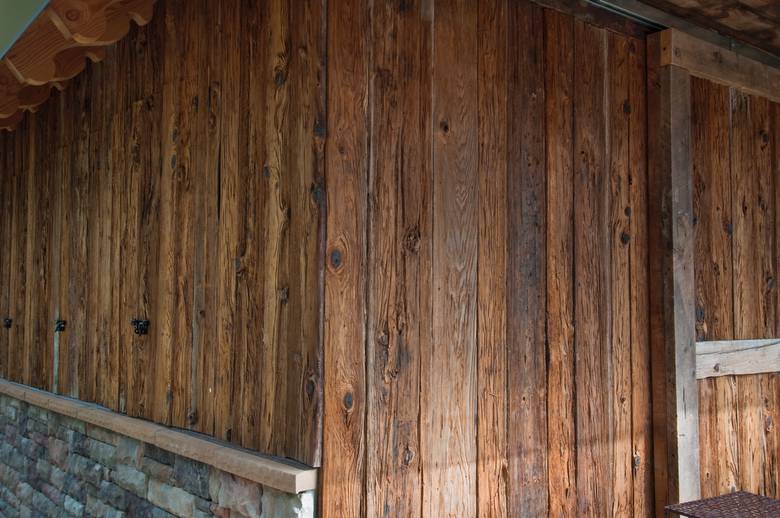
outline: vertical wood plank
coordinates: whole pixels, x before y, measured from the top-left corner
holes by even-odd
[[[37,320],[34,314],[33,302],[36,286],[35,244],[39,231],[37,227],[37,180],[35,174],[37,165],[36,160],[36,134],[38,130],[37,121],[33,116],[29,121],[28,130],[24,135],[22,144],[25,149],[25,161],[22,169],[23,179],[26,184],[26,208],[27,232],[23,257],[26,276],[23,281],[28,288],[23,304],[24,334],[21,346],[23,351],[22,364],[22,379],[24,384],[29,385],[33,383],[34,370],[36,369],[35,358],[36,353],[33,343],[40,333],[40,328],[36,326]]]
[[[25,318],[26,370],[25,383],[38,388],[46,389],[50,387],[49,365],[53,362],[50,353],[52,341],[51,327],[47,325],[48,307],[45,303],[48,299],[48,251],[51,228],[50,196],[51,184],[51,176],[49,172],[49,154],[45,151],[49,134],[48,121],[48,111],[44,110],[31,119],[31,132],[25,145],[29,146],[29,167],[26,172],[28,183],[28,212],[27,285],[30,291],[26,301]]]
[[[215,377],[215,433],[217,437],[228,440],[232,439],[231,418],[233,406],[231,400],[233,381],[233,362],[236,316],[236,259],[240,254],[238,247],[238,226],[241,215],[239,205],[241,187],[238,166],[239,97],[234,93],[228,96],[228,86],[237,84],[240,78],[240,59],[239,36],[236,31],[229,31],[228,27],[239,27],[239,11],[235,5],[221,4],[220,15],[223,26],[223,40],[222,44],[223,58],[221,83],[224,87],[222,101],[221,142],[219,168],[219,238],[217,294],[218,316],[217,340],[218,346]]]
[[[27,168],[26,164],[28,152],[25,135],[28,130],[30,117],[26,116],[18,127],[19,137],[14,139],[13,211],[12,233],[15,237],[11,242],[10,262],[11,266],[11,279],[9,285],[11,296],[13,300],[12,315],[14,322],[9,334],[9,342],[10,346],[9,363],[12,367],[8,377],[14,382],[24,382],[24,375],[25,303],[27,295],[26,270],[26,254],[28,226],[27,221]]]
[[[286,442],[282,449],[312,465],[319,466],[321,461],[322,371],[322,271],[325,235],[324,201],[325,86],[322,80],[326,70],[325,53],[325,4],[318,0],[312,0],[290,10],[291,47],[289,73],[291,103],[290,124],[289,166],[292,173],[290,188],[290,231],[288,260],[290,264],[289,311],[285,325],[290,337],[287,344],[287,389],[285,409],[277,422],[277,435]]]
[[[476,364],[477,358],[476,327],[478,232],[477,122],[478,20],[476,4],[469,2],[436,2],[434,8],[436,26],[433,32],[432,85],[433,107],[433,147],[432,340],[429,348],[422,352],[422,392],[423,516],[472,516],[476,511],[476,423],[474,419],[477,401]]]
[[[478,364],[477,481],[477,515],[495,518],[508,517],[507,494],[509,461],[507,448],[508,426],[507,369],[507,287],[506,282],[508,254],[506,238],[507,234],[507,212],[508,76],[508,4],[502,0],[483,1],[479,8],[478,32],[479,36],[479,162],[479,238],[477,313]]]
[[[545,13],[546,31],[546,60],[547,180],[547,333],[549,347],[548,390],[548,447],[550,516],[572,516],[576,514],[577,496],[576,465],[574,350],[574,274],[573,269],[574,235],[573,205],[574,195],[573,141],[574,45],[574,23],[571,17],[548,9]]]
[[[262,6],[253,6],[246,2],[241,5],[242,66],[241,71],[240,106],[251,106],[250,110],[242,110],[240,121],[239,162],[243,187],[241,201],[245,218],[239,230],[240,249],[242,254],[239,258],[240,272],[237,278],[236,303],[237,319],[234,363],[236,367],[233,390],[235,399],[240,400],[242,409],[233,415],[233,430],[237,432],[234,440],[248,447],[274,451],[280,436],[274,433],[277,402],[268,403],[263,396],[268,390],[265,384],[268,380],[273,384],[277,378],[277,370],[272,370],[275,376],[257,375],[263,370],[259,362],[264,351],[277,351],[278,332],[267,340],[263,319],[263,308],[266,303],[279,309],[281,305],[279,291],[272,295],[276,300],[267,300],[263,262],[266,248],[278,251],[282,240],[277,227],[275,236],[267,235],[274,242],[266,247],[263,240],[266,236],[264,224],[267,201],[265,196],[271,174],[263,175],[266,152],[266,120],[270,117],[265,103],[269,86],[276,88],[274,77],[283,78],[282,85],[287,81],[286,49],[276,49],[282,54],[274,61],[274,65],[281,65],[277,77],[268,65],[270,54],[265,52],[257,56],[250,44],[258,30],[264,36],[256,45],[270,51],[270,39],[284,40],[285,26],[279,26],[279,17],[284,18],[286,6],[272,1]],[[283,124],[284,117],[278,118],[285,111],[273,108],[274,118]],[[273,185],[280,191],[279,177],[282,172],[277,169]],[[259,347],[254,347],[252,337],[255,333],[262,337]],[[251,132],[259,127],[263,138],[253,137]],[[276,386],[280,394],[285,392],[285,383]],[[264,108],[259,111],[254,111],[259,99]],[[256,331],[248,333],[254,322],[258,323]],[[252,120],[253,116],[260,119],[256,124]],[[282,367],[274,361],[273,368]],[[258,69],[255,77],[252,69]]]
[[[729,159],[730,109],[728,88],[695,77],[691,83],[691,116],[694,183],[695,257],[706,258],[695,262],[697,318],[697,340],[734,339],[733,306],[732,239],[732,210]],[[727,439],[736,425],[736,417],[729,401],[734,380],[724,377],[699,381],[700,399],[701,460],[702,496],[715,496],[731,490],[735,485],[737,451],[735,442]],[[719,406],[722,400],[727,406]]]
[[[196,251],[194,271],[194,294],[193,301],[195,318],[193,324],[198,331],[195,338],[198,360],[193,373],[194,384],[193,406],[197,419],[196,429],[203,433],[214,434],[215,428],[214,420],[216,391],[215,376],[218,349],[217,334],[219,310],[217,304],[218,283],[217,258],[220,239],[219,226],[220,161],[221,131],[222,53],[221,46],[223,26],[220,13],[212,14],[210,2],[203,1],[200,6],[204,17],[212,16],[214,24],[208,34],[206,74],[201,97],[206,104],[203,114],[205,127],[201,128],[203,143],[201,151],[203,172],[201,180],[197,184],[197,205],[200,209],[198,227],[202,228],[201,245]]]
[[[88,352],[87,329],[87,288],[88,244],[87,237],[89,204],[91,200],[89,191],[91,172],[89,154],[90,131],[88,110],[89,100],[88,84],[84,76],[78,76],[70,85],[73,92],[72,105],[66,108],[66,113],[74,109],[76,116],[72,154],[72,168],[67,199],[69,203],[65,208],[71,212],[70,225],[68,229],[70,245],[67,257],[69,264],[67,281],[68,311],[62,318],[67,321],[66,330],[61,334],[69,343],[68,349],[70,355],[71,385],[69,395],[80,398],[88,396],[86,377],[90,360]]]
[[[162,129],[161,174],[159,189],[159,221],[160,231],[157,245],[158,259],[157,297],[159,308],[152,331],[157,345],[155,353],[153,399],[153,419],[159,422],[170,423],[173,392],[174,343],[177,338],[175,334],[177,321],[176,249],[178,222],[175,218],[176,209],[175,188],[182,147],[179,138],[182,113],[186,113],[187,102],[181,99],[181,95],[184,53],[182,49],[187,31],[182,30],[184,3],[167,4],[162,13],[165,29],[161,118]],[[186,152],[182,158],[186,163],[187,157]]]
[[[12,318],[11,313],[12,298],[10,290],[11,274],[11,253],[13,237],[12,233],[13,207],[13,182],[15,165],[13,150],[16,133],[5,132],[0,135],[0,194],[0,242],[3,246],[0,250],[0,319]],[[11,367],[8,357],[11,353],[9,345],[10,330],[3,327],[0,331],[0,377],[10,379]]]
[[[775,498],[780,498],[780,373],[775,373],[764,377],[762,385],[764,396],[764,426],[768,456],[765,462],[765,495]],[[780,235],[777,230],[780,225],[780,218],[777,213],[780,209],[780,104],[771,102],[770,111],[770,136],[772,144],[771,168],[774,181],[774,242],[775,272],[780,271]],[[775,300],[775,337],[780,331],[780,302]],[[780,298],[780,290],[775,289],[775,296]]]
[[[366,404],[365,357],[366,333],[364,323],[366,316],[365,284],[366,232],[364,216],[367,210],[368,125],[367,114],[368,93],[369,49],[364,27],[368,26],[370,11],[361,1],[345,1],[328,6],[328,36],[327,51],[329,66],[327,87],[328,111],[326,152],[327,210],[327,247],[325,281],[324,354],[324,407],[322,495],[322,512],[324,517],[354,518],[361,515],[365,476],[364,464],[365,452],[364,433]]]
[[[606,32],[575,20],[574,105],[575,158],[574,211],[575,228],[574,257],[576,330],[575,337],[575,373],[577,397],[577,502],[579,514],[605,516],[612,512],[612,468],[609,442],[604,440],[609,434],[611,368],[609,354],[610,341],[609,272],[608,225],[607,138],[605,125],[606,107],[605,81],[607,53]]]
[[[610,343],[608,356],[610,384],[609,432],[612,487],[612,516],[630,515],[633,511],[633,484],[631,436],[632,425],[631,372],[631,307],[630,258],[629,245],[633,237],[630,233],[629,168],[629,123],[630,102],[629,97],[629,38],[613,33],[607,33],[607,56],[605,81],[607,110],[606,147],[609,181],[609,193],[607,221],[609,269],[609,296],[608,335]]]
[[[508,142],[512,143],[508,151],[508,224],[507,313],[512,316],[507,320],[509,429],[508,444],[509,476],[515,483],[509,485],[508,508],[525,515],[539,515],[545,512],[548,504],[546,407],[547,403],[546,368],[546,256],[545,252],[546,222],[545,142],[544,27],[543,9],[531,3],[512,4],[509,32],[510,78]]]
[[[648,211],[647,144],[646,46],[644,40],[632,39],[629,46],[629,166],[629,233],[631,239],[629,245],[631,309],[631,358],[632,410],[633,515],[650,517],[654,511],[653,485],[652,424],[650,360],[648,272]]]
[[[86,357],[82,396],[86,400],[93,402],[97,401],[100,342],[101,338],[100,328],[102,309],[99,303],[101,285],[100,278],[101,225],[102,221],[101,204],[101,184],[104,173],[104,163],[101,152],[105,144],[101,137],[102,107],[102,94],[105,90],[101,80],[104,67],[95,67],[89,70],[89,80],[87,84],[89,104],[88,109],[90,139],[89,148],[90,175],[88,190],[89,203],[87,213],[87,277],[83,280],[86,284],[86,320],[85,353]]]
[[[111,195],[113,207],[111,232],[113,237],[111,249],[112,275],[111,281],[112,291],[112,316],[111,339],[108,363],[112,375],[105,389],[107,401],[114,403],[111,407],[122,412],[126,412],[128,392],[127,374],[123,363],[128,361],[126,342],[129,329],[126,307],[122,302],[129,285],[124,282],[126,278],[125,265],[125,254],[132,251],[132,244],[125,241],[126,204],[124,194],[127,183],[128,160],[126,143],[131,121],[128,96],[128,85],[126,81],[118,81],[114,88],[114,103],[115,113],[112,125],[111,142],[111,152],[112,170]],[[130,42],[123,41],[118,44],[114,72],[116,78],[125,77],[129,69]]]
[[[266,103],[265,124],[265,160],[261,167],[268,194],[265,205],[259,208],[258,218],[264,222],[264,257],[261,266],[263,305],[254,302],[247,294],[243,280],[239,280],[238,291],[242,321],[249,320],[255,312],[262,323],[262,346],[259,351],[258,366],[263,383],[258,392],[260,412],[258,423],[261,449],[271,450],[284,432],[274,425],[280,421],[285,409],[284,400],[275,393],[287,394],[287,377],[282,366],[286,363],[286,350],[290,345],[284,324],[289,296],[288,240],[289,236],[290,203],[288,183],[294,181],[293,173],[290,169],[290,155],[284,151],[290,146],[289,133],[290,86],[288,81],[290,54],[289,42],[290,34],[288,4],[282,0],[276,0],[270,4],[268,55],[262,80],[265,86]],[[245,384],[250,382],[252,373],[246,372]],[[239,350],[246,354],[245,348],[239,346]],[[253,264],[249,257],[248,265]]]
[[[138,201],[138,234],[137,299],[133,314],[127,316],[123,325],[128,326],[127,318],[149,320],[152,330],[161,304],[157,301],[159,269],[160,201],[159,195],[163,172],[161,104],[163,96],[163,78],[159,71],[163,69],[164,51],[167,38],[164,24],[158,23],[138,28],[135,52],[138,57],[136,66],[139,70],[133,108],[133,115],[138,104],[139,120],[133,120],[133,131],[139,122],[144,133],[141,140],[142,158],[138,172],[138,191],[135,195]],[[147,372],[154,372],[154,364],[159,343],[151,330],[147,335],[131,334],[138,353],[139,365]],[[138,388],[141,416],[151,419],[158,402],[154,398],[154,379],[144,379]],[[184,219],[176,235],[180,236],[192,227],[190,219]],[[183,341],[178,348],[184,349],[192,344]],[[191,257],[193,251],[187,250],[179,253]],[[190,373],[190,366],[188,362],[184,368],[186,373]],[[158,5],[157,13],[161,14],[162,5]],[[178,422],[177,426],[184,427],[184,423]]]
[[[99,308],[98,327],[98,358],[96,378],[96,402],[111,409],[116,409],[116,400],[115,383],[111,380],[116,379],[116,370],[111,370],[112,344],[115,340],[113,333],[113,302],[115,294],[113,280],[114,265],[113,256],[113,248],[116,238],[112,231],[114,218],[113,183],[116,172],[113,158],[114,154],[112,136],[113,126],[116,122],[114,109],[116,100],[113,86],[116,80],[116,52],[112,51],[103,62],[100,83],[97,87],[100,91],[100,104],[96,104],[93,109],[100,118],[100,132],[97,138],[102,165],[98,198],[100,220],[99,231],[100,235],[98,252],[98,292],[97,303]]]
[[[733,227],[734,317],[734,339],[769,337],[775,329],[774,271],[772,254],[774,234],[772,206],[766,194],[773,189],[768,127],[769,102],[732,89],[732,127],[731,170]],[[738,468],[739,472],[738,488],[756,493],[763,487],[765,449],[761,408],[759,376],[739,376],[736,381],[737,397],[737,434],[739,446]]]
[[[70,256],[73,212],[69,210],[71,182],[73,167],[72,155],[74,138],[77,125],[72,123],[64,126],[63,131],[63,145],[60,164],[61,169],[57,196],[58,218],[59,224],[58,228],[60,233],[58,274],[60,279],[58,283],[58,301],[55,319],[67,320],[70,306],[69,290],[70,280]],[[71,395],[75,381],[76,372],[71,366],[75,356],[72,350],[71,341],[65,333],[54,333],[55,346],[58,351],[58,393]],[[66,91],[59,95],[59,103],[58,110],[62,120],[65,116],[65,105],[73,100],[73,90]],[[54,322],[50,322],[52,333],[54,328]]]
[[[649,68],[648,92],[650,96],[648,133],[650,137],[649,160],[651,187],[650,217],[660,218],[662,224],[651,230],[651,254],[659,258],[660,267],[653,270],[650,283],[652,303],[651,312],[651,328],[653,343],[653,367],[654,443],[658,446],[655,467],[658,475],[656,479],[657,513],[664,503],[697,499],[700,494],[698,419],[698,397],[695,376],[695,301],[693,251],[694,247],[692,193],[693,176],[691,159],[690,100],[690,78],[686,71],[672,67],[658,67],[658,36],[650,36],[648,52]]]
[[[193,257],[195,253],[195,234],[200,231],[194,225],[195,186],[199,179],[198,170],[200,164],[196,162],[200,142],[197,137],[197,123],[202,105],[198,90],[203,61],[201,29],[206,22],[200,19],[201,12],[196,3],[181,4],[174,16],[177,30],[172,33],[166,30],[165,37],[166,49],[170,48],[170,54],[166,53],[165,59],[171,59],[179,70],[174,77],[178,82],[176,95],[177,125],[174,129],[177,133],[168,137],[175,139],[176,149],[169,162],[163,161],[162,167],[170,167],[171,174],[172,218],[173,226],[166,251],[165,264],[171,277],[165,280],[172,295],[167,301],[172,305],[172,329],[173,343],[164,346],[172,352],[170,382],[170,424],[187,429],[193,421],[191,402],[193,338]],[[149,196],[157,196],[153,189],[149,189]],[[231,27],[230,31],[237,31],[239,27]],[[150,307],[150,311],[156,311],[157,307]],[[157,347],[163,346],[158,342]]]
[[[371,280],[368,290],[367,354],[368,378],[366,441],[367,515],[421,516],[420,389],[420,355],[428,323],[422,312],[430,292],[430,249],[431,159],[428,146],[430,122],[429,84],[424,74],[428,69],[430,24],[421,11],[424,5],[414,2],[406,5],[390,3],[374,8],[371,27],[373,61],[372,65],[371,154],[369,181],[371,200],[368,219],[369,233],[367,264]]]

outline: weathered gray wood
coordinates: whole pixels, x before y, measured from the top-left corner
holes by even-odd
[[[757,339],[753,340],[707,341],[696,343],[696,378],[700,379],[730,375],[743,375],[776,372],[780,371],[780,339]]]
[[[691,100],[690,75],[686,70],[673,66],[660,66],[658,34],[649,38],[649,92],[650,96],[649,127],[649,160],[651,179],[651,218],[658,222],[659,229],[653,231],[652,252],[656,254],[660,269],[655,269],[651,287],[654,299],[652,320],[654,337],[653,378],[655,441],[659,446],[656,457],[658,503],[696,500],[700,495],[698,388],[696,378],[694,258],[693,199],[693,178],[691,154]]]

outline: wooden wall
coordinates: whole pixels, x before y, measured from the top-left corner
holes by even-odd
[[[778,225],[780,158],[780,105],[701,79],[692,80],[692,113],[696,230],[696,258],[697,334],[699,340],[722,340],[778,337],[780,333],[780,321],[777,282],[779,253],[777,237]],[[780,498],[780,373],[717,377],[699,381],[700,411],[701,473],[703,495],[709,496],[740,489]]]
[[[325,316],[325,405],[322,516],[649,516],[653,511],[647,269],[646,96],[645,48],[643,36],[615,33],[526,1],[379,2],[335,1],[328,8],[328,139],[326,145],[328,197]]]
[[[98,403],[127,414],[204,432],[254,449],[319,465],[320,459],[322,393],[320,328],[323,201],[324,104],[322,2],[169,0],[158,2],[153,21],[121,41],[101,64],[91,66],[12,133],[0,133],[0,243],[0,316],[14,319],[10,330],[0,329],[0,376]],[[130,319],[149,318],[149,335],[134,335]],[[65,332],[54,333],[55,318],[68,321]]]
[[[258,450],[322,466],[322,516],[647,516],[654,513],[649,344],[646,65],[645,35],[626,21],[602,19],[560,0],[543,1],[578,13],[577,18],[526,0],[339,2],[159,1],[153,23],[133,33],[0,142],[0,316],[14,319],[10,329],[0,329],[0,375],[166,424],[197,430]],[[700,339],[777,337],[775,175],[778,171],[778,106],[694,79],[693,106],[696,218],[698,333]],[[778,495],[778,375],[701,381],[702,484],[707,495],[736,487]],[[149,335],[135,335],[129,322],[135,317],[151,320]],[[54,319],[68,320],[65,332],[54,333]]]

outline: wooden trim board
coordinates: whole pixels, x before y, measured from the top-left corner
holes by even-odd
[[[653,342],[652,373],[657,505],[662,510],[665,504],[696,500],[700,497],[699,430],[698,387],[695,375],[696,350],[695,341],[694,237],[693,218],[693,173],[691,137],[691,102],[690,73],[683,68],[662,63],[660,50],[663,33],[655,33],[648,38],[648,113],[650,201],[650,217],[660,222],[650,235],[651,254],[660,259],[651,271],[651,338]]]
[[[267,457],[232,446],[222,444],[211,438],[170,428],[150,422],[116,413],[97,405],[76,400],[5,380],[0,379],[0,394],[67,416],[158,447],[174,453],[209,465],[221,470],[265,486],[289,493],[295,493],[317,489],[317,469],[291,461]]]
[[[677,30],[668,29],[659,33],[660,43],[660,66],[673,65],[687,70],[691,75],[736,88],[751,94],[760,96],[780,103],[780,69],[759,62]]]
[[[768,373],[780,371],[780,339],[758,339],[750,340],[714,341],[696,342],[696,378],[701,379],[729,375],[739,375]]]

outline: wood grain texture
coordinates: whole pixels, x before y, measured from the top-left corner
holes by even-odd
[[[0,142],[0,166],[2,170],[0,177],[0,192],[5,193],[0,200],[0,242],[7,243],[9,250],[12,239],[13,203],[13,176],[11,172],[14,168],[13,140],[3,138]],[[0,317],[3,321],[3,326],[0,332],[0,376],[9,379],[12,368],[9,362],[11,353],[10,342],[10,329],[5,324],[6,319],[10,319],[13,326],[13,319],[11,315],[11,294],[10,290],[11,272],[10,255],[8,251],[0,256]]]
[[[0,127],[11,130],[23,116],[25,110],[34,111],[49,98],[53,86],[62,91],[68,79],[84,71],[87,58],[94,62],[102,59],[107,55],[103,46],[112,44],[127,34],[131,19],[141,26],[148,23],[152,15],[154,0],[127,2],[111,1],[92,6],[68,0],[56,0],[45,7],[18,38],[4,56],[0,68],[3,83],[0,87]]]
[[[697,266],[697,335],[713,353],[731,348],[729,344],[762,343],[776,335],[777,324],[777,292],[774,279],[777,262],[776,225],[777,188],[775,178],[777,173],[775,103],[703,80],[695,80],[692,89],[694,150],[700,164],[696,177],[695,192],[697,199],[697,252],[708,259]],[[715,373],[713,361],[701,361],[702,375],[720,374],[721,366],[725,375],[699,381],[702,418],[702,449],[721,452],[715,460],[702,451],[702,464],[710,467],[701,473],[704,492],[719,493],[742,488],[769,495],[777,494],[777,431],[775,424],[777,394],[776,373],[732,375],[727,353]],[[737,356],[739,363],[749,362],[757,350]]]
[[[367,212],[367,184],[369,128],[367,108],[369,99],[369,41],[363,29],[369,26],[370,10],[361,1],[351,1],[329,6],[327,18],[328,33],[327,50],[329,72],[327,87],[328,110],[325,164],[327,179],[327,242],[325,262],[324,367],[324,386],[323,467],[321,508],[323,517],[359,518],[364,504],[365,465],[366,359],[366,280],[364,268],[367,251],[365,216]]]
[[[650,285],[653,302],[651,309],[651,331],[653,335],[653,369],[654,442],[657,449],[656,503],[695,500],[700,494],[698,389],[695,377],[695,312],[693,202],[693,172],[691,159],[690,96],[690,76],[685,70],[670,66],[659,66],[659,39],[656,35],[649,38],[648,59],[649,126],[649,155],[651,204],[648,213],[662,222],[651,235],[651,254],[660,264],[652,273]]]
[[[613,494],[612,511],[613,515],[627,515],[633,511],[631,417],[632,419],[631,382],[631,317],[630,254],[629,245],[631,241],[629,194],[629,116],[630,112],[629,89],[629,50],[630,40],[614,34],[607,34],[607,76],[606,80],[607,102],[607,162],[609,183],[608,240],[610,266],[609,275],[610,305],[609,334],[612,345],[608,358],[611,366],[610,395],[611,415],[610,432]]]
[[[49,286],[59,295],[47,304],[67,320],[77,311],[73,290],[85,292],[86,349],[63,333],[56,379],[63,390],[137,416],[214,435],[246,447],[322,466],[320,510],[324,516],[467,516],[650,515],[653,511],[653,450],[650,437],[647,208],[645,47],[640,33],[619,34],[556,9],[506,0],[352,3],[230,0],[219,2],[160,2],[154,21],[108,51],[100,72],[89,70],[54,100],[58,109],[46,115],[57,130],[30,116],[0,142],[15,148],[11,178],[23,164],[23,215],[27,222],[30,123],[45,127],[30,159],[62,175],[52,208],[62,236],[51,271],[60,271],[67,281]],[[56,135],[63,166],[47,163],[39,149]],[[90,165],[83,216],[69,207],[79,199],[84,159]],[[137,316],[151,319],[150,335],[136,336],[128,322]],[[86,220],[84,265],[74,262],[82,244],[75,228]],[[23,287],[28,275],[26,235],[22,251]],[[77,105],[82,126],[67,122]],[[84,284],[72,276],[84,270]]]
[[[508,487],[508,507],[524,515],[538,515],[545,512],[548,506],[546,409],[547,405],[546,336],[545,322],[546,306],[546,168],[545,137],[546,133],[544,73],[544,11],[532,3],[512,5],[510,13],[509,48],[514,58],[510,65],[509,80],[512,85],[508,102],[508,140],[514,144],[508,149],[507,210],[508,261],[507,266],[507,313],[513,317],[507,320],[508,362],[507,376],[509,413],[508,437],[509,477],[516,482]]]
[[[701,77],[754,95],[761,96],[776,102],[780,100],[780,70],[774,67],[747,58],[733,51],[719,47],[677,30],[668,29],[659,34],[661,45],[661,66],[671,65],[686,69],[692,76]]]
[[[697,259],[695,267],[696,287],[697,339],[703,340],[715,337],[733,337],[732,216],[730,180],[729,117],[729,89],[695,77],[691,83],[692,148],[694,169],[694,210],[696,221],[695,251]],[[736,425],[736,415],[734,411],[719,407],[718,401],[730,398],[733,379],[699,381],[701,445],[717,442],[718,435],[734,429]],[[734,486],[737,453],[735,441],[724,441],[718,449],[704,447],[700,449],[702,494],[706,497],[719,495]]]
[[[431,23],[419,16],[420,3],[405,6],[389,4],[375,9],[372,16],[373,48],[373,82],[371,144],[372,153],[369,176],[369,190],[373,193],[368,220],[370,231],[367,267],[374,272],[367,299],[369,310],[367,328],[368,398],[366,455],[367,459],[367,515],[380,515],[390,508],[395,515],[422,517],[420,423],[420,352],[429,346],[428,319],[424,312],[431,294],[430,260],[431,202],[431,156],[425,143],[430,140],[430,100],[419,94],[421,88],[428,88],[429,79],[421,73],[429,67]]]
[[[774,222],[773,206],[766,193],[773,192],[771,149],[769,145],[769,105],[767,100],[732,91],[731,168],[732,196],[732,211],[734,219],[733,254],[734,289],[734,339],[771,337],[775,327],[776,297],[774,290],[774,260],[773,256]],[[737,377],[736,383],[737,405],[737,435],[740,453],[738,459],[739,478],[738,487],[757,494],[763,487],[763,471],[765,452],[759,376]],[[753,243],[764,243],[762,247],[754,248]]]
[[[574,23],[571,18],[554,11],[546,11],[546,111],[547,125],[547,237],[547,338],[549,346],[547,425],[549,452],[548,456],[550,516],[576,515],[576,437],[574,365],[574,275],[573,268],[574,226],[573,211],[574,189],[573,105],[572,96],[574,89]]]
[[[508,157],[506,152],[508,141],[507,109],[508,105],[508,63],[510,56],[508,45],[508,7],[504,1],[480,3],[478,26],[479,42],[479,76],[483,82],[479,90],[479,239],[477,312],[478,316],[478,405],[479,419],[477,425],[477,516],[501,518],[511,515],[507,498],[509,461],[507,443],[509,437],[507,379],[507,286],[508,248],[505,238],[507,234],[508,175]]]
[[[648,191],[647,154],[648,150],[647,103],[646,45],[644,40],[633,38],[628,43],[629,78],[628,107],[629,114],[628,175],[629,204],[627,214],[629,221],[629,282],[631,313],[630,333],[632,432],[633,516],[652,516],[654,511],[653,495],[654,491],[651,398],[651,373],[649,327],[649,314]]]
[[[777,53],[780,48],[777,25],[780,20],[780,10],[774,2],[747,0],[727,0],[716,2],[710,2],[703,0],[648,0],[647,3],[661,9],[692,20],[693,22],[731,36],[767,51]]]
[[[478,58],[476,5],[468,2],[436,2],[434,9],[436,27],[433,32],[432,63],[433,132],[432,139],[433,166],[432,303],[432,339],[429,347],[422,351],[421,438],[423,466],[423,515],[457,516],[472,515],[476,508],[476,423],[473,417],[477,402],[476,292],[478,244],[477,112]]]
[[[697,379],[733,375],[744,375],[780,372],[780,340],[774,339],[759,339],[753,340],[717,341],[697,342]]]
[[[610,442],[602,439],[610,434],[609,417],[610,408],[609,313],[609,264],[608,235],[608,223],[607,138],[605,120],[607,112],[605,90],[607,55],[607,34],[580,22],[575,22],[575,46],[574,81],[577,86],[573,98],[576,117],[574,131],[575,138],[574,149],[575,162],[574,205],[575,234],[574,251],[574,273],[576,280],[575,313],[578,324],[575,333],[575,375],[577,395],[576,417],[577,431],[577,496],[578,514],[600,516],[610,514],[613,492],[610,459]]]
[[[98,68],[90,67],[35,115],[27,116],[16,132],[3,135],[3,172],[12,189],[8,196],[12,240],[0,263],[0,273],[8,264],[8,293],[16,294],[0,310],[18,315],[6,335],[21,369],[9,376],[136,416],[212,434],[248,447],[318,465],[321,460],[321,265],[323,239],[324,39],[323,4],[312,1],[293,13],[289,1],[260,5],[238,1],[158,3],[154,23],[130,31]],[[131,319],[149,319],[149,334],[134,334]],[[54,318],[67,320],[65,331],[54,333]],[[273,213],[266,194],[273,191]],[[266,46],[265,36],[277,42]]]

